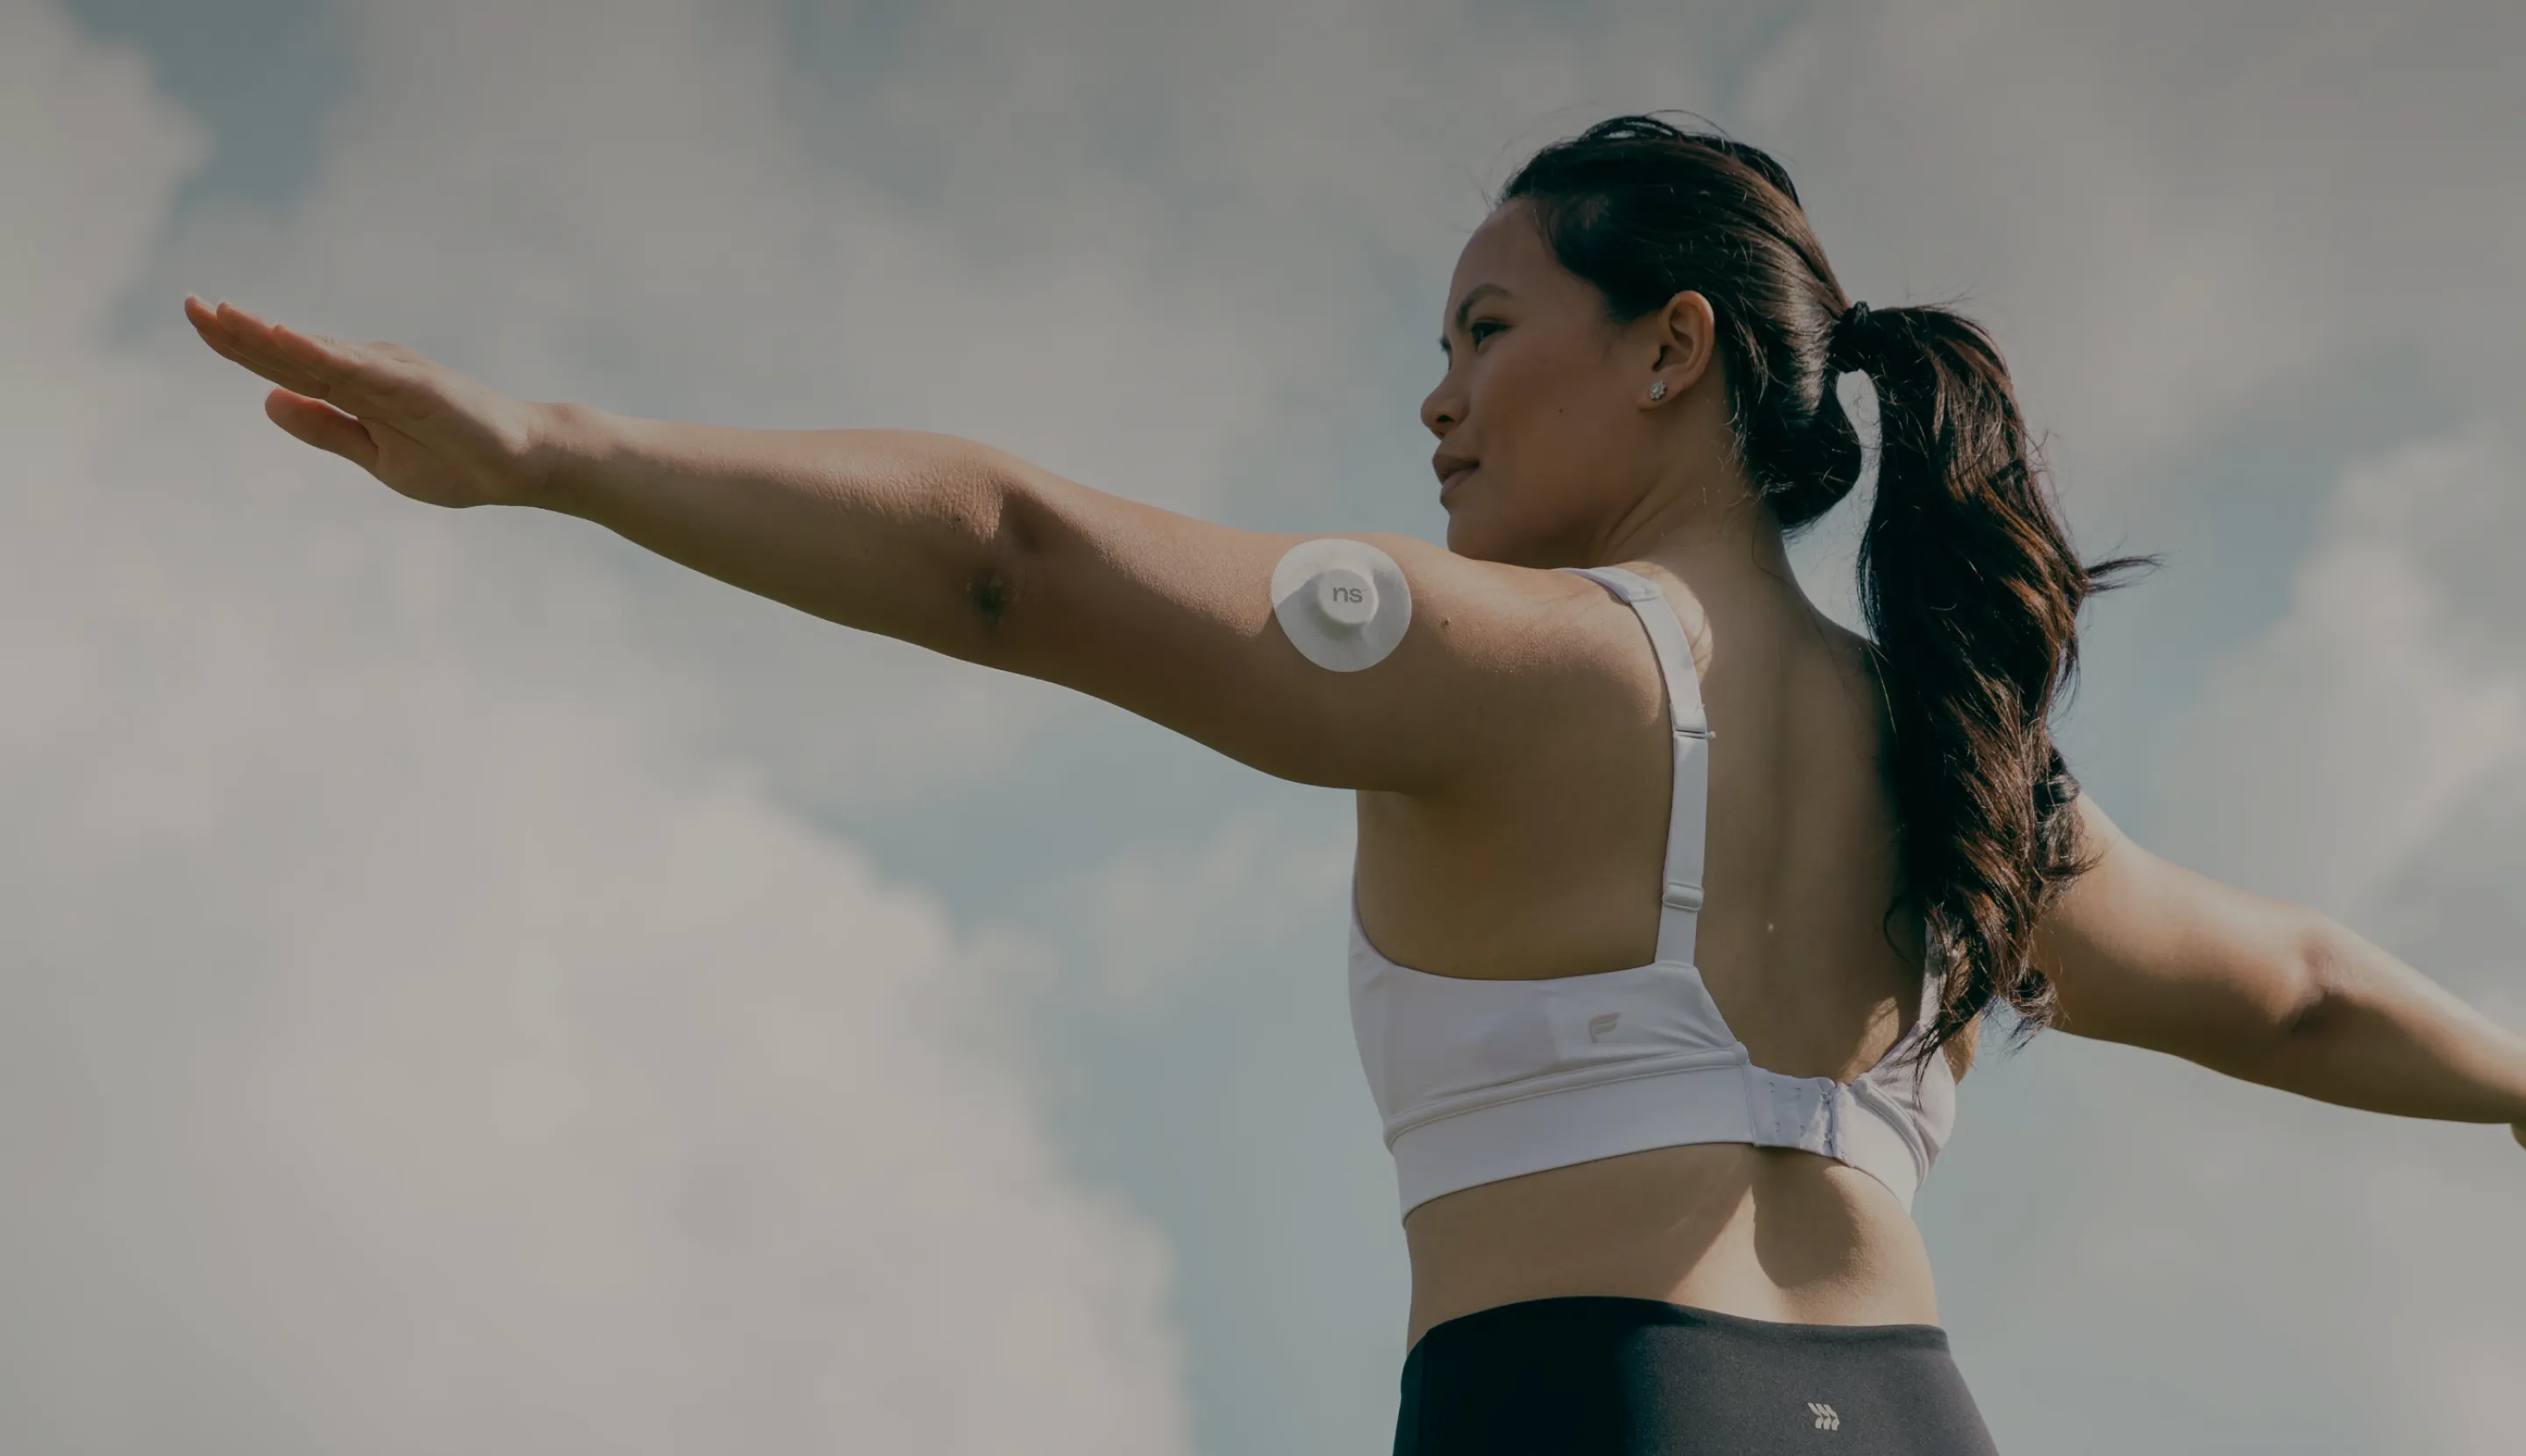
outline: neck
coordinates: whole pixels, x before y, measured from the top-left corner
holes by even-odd
[[[1769,507],[1731,472],[1726,479],[1680,480],[1648,493],[1600,536],[1588,556],[1593,562],[1648,561],[1667,570],[1712,607],[1789,592],[1804,604],[1780,528]]]

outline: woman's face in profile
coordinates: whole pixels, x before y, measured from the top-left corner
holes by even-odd
[[[1440,439],[1434,458],[1448,518],[1447,546],[1462,556],[1541,567],[1582,562],[1610,522],[1645,483],[1635,478],[1645,429],[1640,400],[1648,385],[1647,354],[1628,346],[1627,331],[1607,320],[1600,292],[1559,266],[1523,199],[1496,209],[1471,235],[1455,267],[1441,324],[1445,377],[1421,404],[1421,420]]]

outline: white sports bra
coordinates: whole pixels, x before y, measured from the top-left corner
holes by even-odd
[[[1679,621],[1653,581],[1621,568],[1566,569],[1593,579],[1631,606],[1645,628],[1665,681],[1676,749],[1655,961],[1629,969],[1553,979],[1489,979],[1431,975],[1389,961],[1370,943],[1358,918],[1355,879],[1350,922],[1350,992],[1354,1036],[1395,1166],[1402,1213],[1444,1193],[1521,1175],[1663,1146],[1723,1141],[1807,1149],[1872,1174],[1908,1208],[1955,1122],[1956,1086],[1945,1057],[1933,1057],[1918,1079],[1890,1066],[1927,1034],[1937,1008],[1937,983],[1925,975],[1919,1022],[1879,1063],[1847,1084],[1759,1069],[1723,1020],[1692,962],[1704,855],[1709,734],[1692,659]]]

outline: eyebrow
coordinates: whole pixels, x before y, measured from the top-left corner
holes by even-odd
[[[1500,284],[1486,281],[1471,288],[1459,303],[1454,311],[1453,318],[1455,327],[1461,332],[1467,326],[1467,318],[1474,305],[1485,297],[1495,293],[1505,297],[1515,297],[1509,290]],[[1447,352],[1450,347],[1443,333],[1439,341],[1442,352]]]

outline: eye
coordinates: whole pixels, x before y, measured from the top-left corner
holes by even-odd
[[[1482,320],[1471,323],[1468,326],[1468,335],[1474,345],[1478,348],[1485,337],[1483,330],[1487,328],[1496,330],[1506,326],[1496,321]]]

